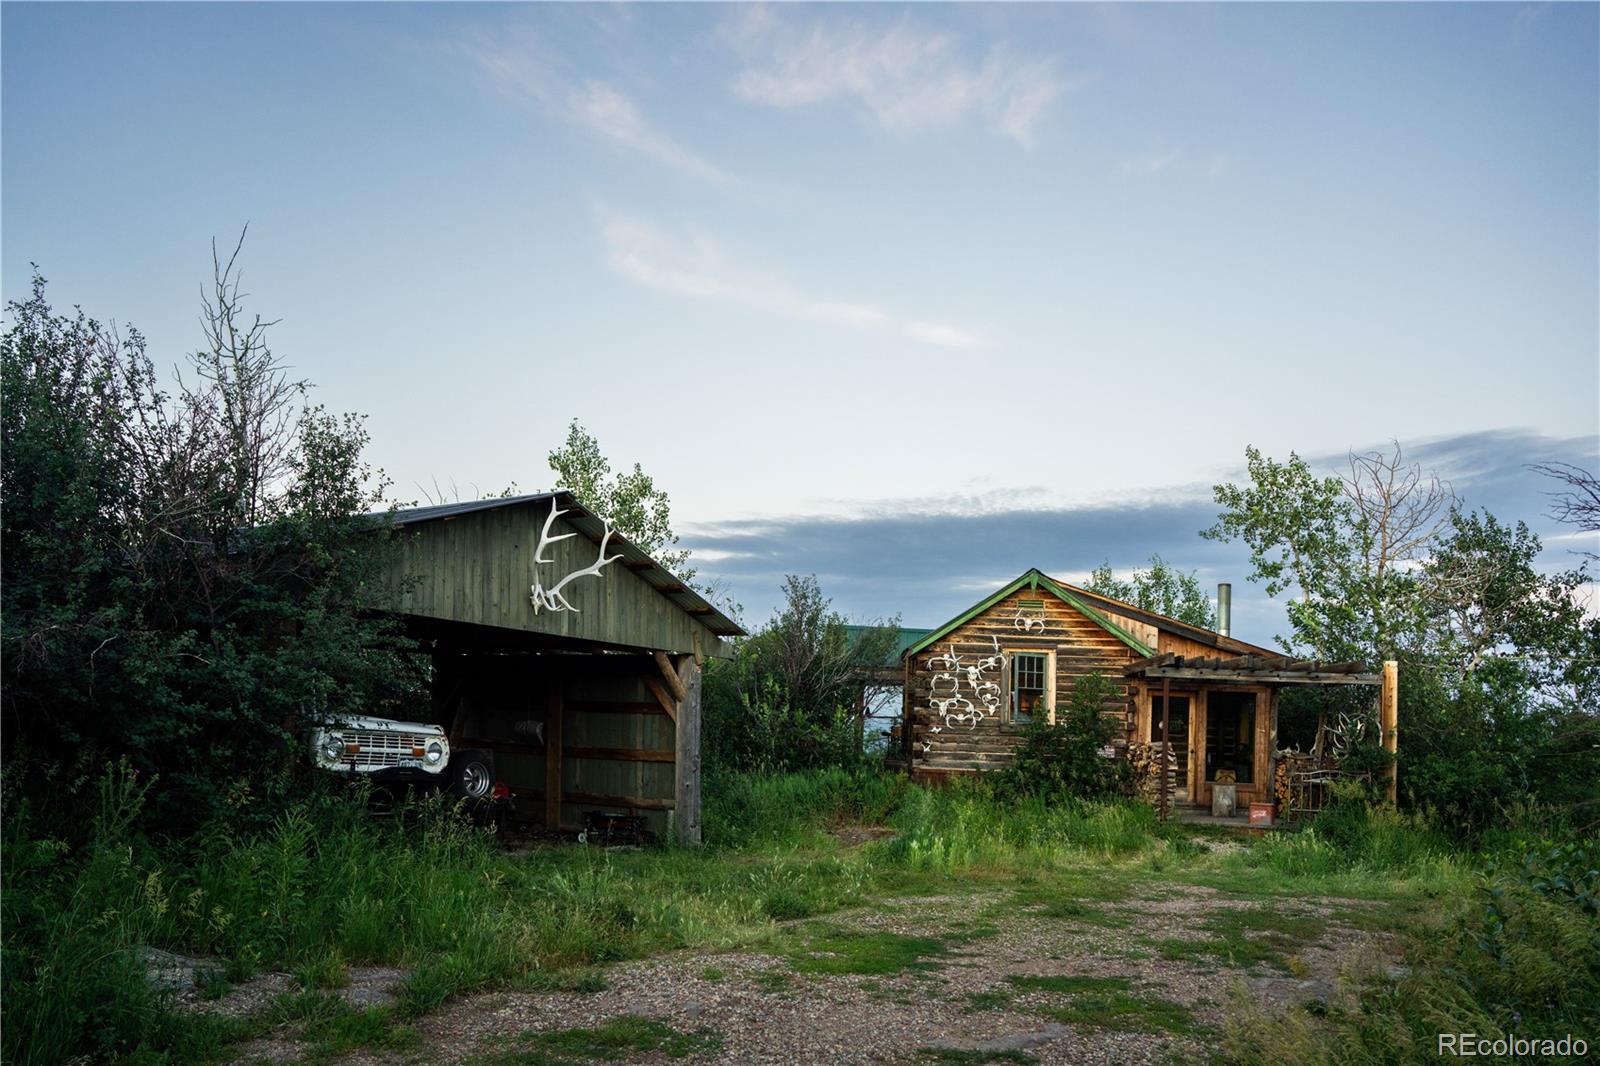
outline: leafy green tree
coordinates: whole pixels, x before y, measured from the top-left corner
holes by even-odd
[[[1577,705],[1600,709],[1599,621],[1585,614],[1582,589],[1590,577],[1585,568],[1544,575],[1534,566],[1542,544],[1522,521],[1508,526],[1490,514],[1452,509],[1447,533],[1438,541],[1421,573],[1437,656],[1461,675],[1470,676],[1492,659],[1510,659],[1530,686],[1545,696]]]
[[[1397,443],[1392,452],[1351,453],[1348,476],[1318,476],[1293,452],[1284,464],[1263,456],[1255,447],[1246,448],[1247,483],[1215,485],[1214,499],[1222,508],[1217,522],[1201,535],[1218,541],[1242,540],[1250,550],[1251,581],[1260,581],[1269,595],[1296,594],[1286,605],[1291,632],[1279,642],[1322,659],[1379,659],[1395,657],[1422,639],[1424,618],[1418,567],[1436,537],[1455,498],[1448,485],[1405,462]]]
[[[1194,571],[1185,573],[1170,566],[1158,555],[1152,554],[1148,569],[1135,569],[1127,582],[1116,578],[1108,560],[1093,571],[1085,589],[1206,629],[1215,629],[1217,621],[1215,609]]]
[[[1284,646],[1325,658],[1397,658],[1401,663],[1399,769],[1402,795],[1411,803],[1435,805],[1473,828],[1489,825],[1505,804],[1519,801],[1552,804],[1574,811],[1600,804],[1600,621],[1584,614],[1585,568],[1547,575],[1536,566],[1541,544],[1523,523],[1507,524],[1486,513],[1463,511],[1446,485],[1402,463],[1399,453],[1353,456],[1350,478],[1316,478],[1298,456],[1283,465],[1248,450],[1249,484],[1217,486],[1216,499],[1225,509],[1207,536],[1243,539],[1252,551],[1253,573],[1272,593],[1299,592],[1288,608],[1290,631]],[[1350,690],[1286,691],[1280,714],[1280,735],[1286,738],[1314,719],[1360,709],[1370,697]]]
[[[8,777],[32,790],[62,796],[122,756],[141,772],[162,775],[153,812],[169,828],[195,824],[230,800],[278,786],[300,763],[297,731],[309,718],[340,713],[386,712],[402,718],[424,700],[421,667],[393,623],[365,610],[384,596],[385,552],[391,548],[383,523],[365,517],[381,500],[383,483],[360,459],[367,439],[361,421],[298,405],[303,390],[289,385],[261,330],[243,325],[231,260],[215,279],[223,300],[208,303],[214,345],[194,359],[195,378],[163,391],[137,330],[120,335],[83,314],[60,316],[49,307],[43,278],[35,276],[31,298],[8,305],[9,327],[0,340],[0,387],[7,399],[0,451],[0,491],[4,492],[0,651],[5,673],[0,710]]]
[[[689,563],[690,551],[676,547],[678,538],[671,528],[669,497],[636,462],[630,471],[614,473],[596,438],[575,419],[569,425],[565,444],[549,454],[549,465],[557,476],[556,487],[572,491],[584,504],[683,581],[691,584],[697,572]]]
[[[705,685],[706,722],[702,733],[708,765],[727,770],[784,770],[843,764],[857,760],[858,696],[863,672],[888,660],[898,642],[899,619],[891,619],[853,637],[846,618],[833,609],[815,577],[790,575],[784,580],[784,607],[754,635],[739,642],[732,662],[708,662]]]

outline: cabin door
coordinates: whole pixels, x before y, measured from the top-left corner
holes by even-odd
[[[1191,725],[1193,699],[1190,694],[1172,693],[1170,697],[1171,703],[1170,713],[1171,747],[1175,762],[1175,772],[1173,778],[1173,802],[1191,802],[1191,764],[1194,754]],[[1164,704],[1162,695],[1153,694],[1151,699],[1150,738],[1152,745],[1159,747],[1163,738]]]
[[[1255,788],[1257,694],[1252,691],[1224,691],[1208,691],[1194,733],[1203,775],[1199,785],[1197,801],[1210,805],[1213,784],[1231,783],[1249,790]]]

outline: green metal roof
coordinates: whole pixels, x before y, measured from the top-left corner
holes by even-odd
[[[901,627],[898,631],[898,639],[887,658],[881,665],[887,667],[897,667],[903,655],[910,646],[934,631],[926,628],[911,628]],[[881,627],[861,625],[846,625],[845,629],[852,644],[857,643],[865,633]]]
[[[1142,658],[1154,655],[1155,651],[1101,614],[1082,599],[1036,568],[1030,570],[958,616],[936,629],[921,631],[924,635],[907,643],[900,655],[914,654],[921,651],[957,628],[965,624],[1024,587],[1048,591],[1084,615],[1128,646]]]

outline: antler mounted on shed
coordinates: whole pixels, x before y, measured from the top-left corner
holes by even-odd
[[[564,576],[547,591],[537,579],[537,567],[554,561],[544,557],[545,550],[554,542],[572,537],[577,533],[569,533],[552,535],[550,531],[555,519],[569,512],[557,507],[556,501],[552,498],[550,512],[542,528],[539,540],[533,554],[536,581],[532,586],[530,599],[536,615],[544,608],[554,612],[567,611],[579,612],[562,594],[562,589],[578,578],[586,576],[599,576],[602,568],[622,557],[621,553],[606,558],[607,545],[612,534],[609,524],[603,522],[604,531],[596,561],[589,566]]]

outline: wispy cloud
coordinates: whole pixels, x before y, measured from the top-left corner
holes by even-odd
[[[633,100],[612,83],[596,79],[574,80],[565,74],[558,60],[546,55],[535,35],[525,30],[514,30],[494,37],[480,33],[456,42],[456,51],[497,89],[510,96],[532,102],[563,119],[583,127],[609,141],[695,178],[721,184],[733,180],[727,172],[646,121]]]
[[[702,234],[672,233],[648,220],[601,211],[602,233],[610,265],[621,275],[641,285],[689,297],[721,301],[790,318],[903,337],[942,347],[971,348],[983,345],[980,335],[954,324],[905,318],[869,303],[817,298],[757,268],[736,262],[718,242]]]
[[[886,129],[896,133],[912,133],[978,115],[994,130],[1026,147],[1032,145],[1037,124],[1068,87],[1053,58],[1025,56],[999,45],[989,48],[980,62],[970,59],[957,36],[919,26],[906,17],[887,29],[838,19],[801,23],[766,7],[743,8],[725,27],[722,37],[739,51],[747,63],[734,82],[735,91],[747,100],[779,107],[795,107],[849,99],[865,109]]]

